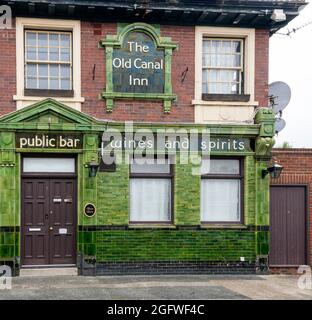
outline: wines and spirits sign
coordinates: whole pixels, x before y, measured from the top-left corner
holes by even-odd
[[[114,36],[109,36],[104,40],[100,42],[100,47],[105,47],[106,53],[106,90],[102,93],[102,97],[106,100],[107,111],[112,113],[114,100],[119,99],[161,100],[164,102],[164,112],[169,114],[171,107],[171,102],[177,97],[172,93],[171,74],[172,51],[177,47],[169,38],[160,36],[160,32],[159,28],[143,23],[135,23],[128,25],[120,24],[118,30],[118,35]]]

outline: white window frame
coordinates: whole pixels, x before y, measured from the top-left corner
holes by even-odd
[[[255,29],[247,28],[237,28],[215,27],[196,27],[195,34],[195,100],[191,101],[193,105],[246,105],[248,106],[253,105],[257,107],[258,103],[254,101],[255,95]],[[204,38],[244,39],[244,43],[244,89],[244,94],[251,96],[249,102],[243,102],[207,101],[202,101],[202,65],[203,43]]]
[[[162,224],[167,225],[172,223],[173,219],[173,205],[174,201],[173,196],[173,172],[172,161],[169,157],[169,159],[163,159],[168,166],[169,170],[169,173],[157,173],[153,172],[149,173],[136,173],[132,172],[131,168],[131,164],[132,160],[130,161],[129,170],[130,175],[129,182],[129,220],[131,225],[140,224],[138,225],[147,224]],[[142,179],[148,179],[152,181],[163,180],[168,180],[170,183],[170,188],[168,196],[169,203],[168,212],[168,219],[164,220],[149,220],[151,219],[134,220],[132,216],[131,207],[132,195],[131,184],[133,180],[139,180]],[[158,160],[153,159],[152,163],[149,165],[157,164],[157,162],[153,163],[153,162]],[[162,175],[162,177],[159,176]]]
[[[35,30],[60,31],[68,31],[72,33],[72,89],[74,93],[74,97],[52,97],[55,99],[77,110],[81,111],[81,105],[85,100],[81,95],[81,24],[79,20],[44,19],[30,18],[16,18],[16,74],[17,84],[16,82],[17,91],[13,98],[16,101],[18,110],[25,107],[47,98],[48,97],[26,96],[24,95],[25,83],[25,79],[24,34],[25,30],[33,29]]]
[[[244,57],[245,53],[244,46],[244,39],[234,38],[220,38],[204,37],[202,42],[207,41],[236,41],[240,43],[240,48],[241,50],[239,54],[240,56],[240,65],[239,67],[235,67],[215,66],[206,66],[202,65],[202,70],[206,69],[207,70],[225,70],[227,71],[231,70],[238,71],[239,73],[239,80],[237,84],[239,85],[239,93],[237,94],[241,94],[244,89],[242,85],[244,82],[243,83],[244,77],[243,79],[242,75],[244,72]],[[229,83],[229,81],[224,81],[225,83]],[[203,83],[203,78],[202,80],[202,85]],[[218,82],[221,83],[222,81]],[[216,93],[211,93],[214,94]]]
[[[65,34],[70,36],[70,45],[69,47],[70,51],[69,56],[70,54],[70,61],[62,61],[61,59],[57,60],[49,60],[51,59],[45,60],[34,59],[36,60],[27,59],[27,44],[26,42],[24,57],[25,61],[24,65],[25,69],[24,72],[27,68],[27,64],[32,64],[36,65],[37,69],[37,75],[39,74],[38,67],[40,64],[44,64],[48,65],[48,73],[46,77],[50,88],[51,77],[49,73],[50,66],[54,64],[61,65],[66,65],[70,67],[70,73],[69,77],[70,83],[70,88],[65,90],[69,91],[73,90],[73,81],[72,77],[73,69],[73,58],[72,49],[73,45],[72,38],[72,31],[46,30],[27,29],[23,31],[26,39],[27,37],[27,33],[44,34],[51,35],[49,34],[57,33],[60,35]],[[27,88],[27,70],[26,72],[25,79],[24,86],[25,84],[25,89],[29,89],[34,90],[31,88]],[[43,90],[63,90],[61,89],[56,89],[46,88]],[[62,47],[60,45],[58,48],[59,54]],[[60,84],[61,78],[58,76],[59,86]],[[48,45],[47,47],[49,51],[50,45],[48,40]],[[39,75],[37,78],[37,84],[38,86]],[[37,52],[38,52],[38,47],[35,47]],[[30,46],[33,47],[35,46]]]
[[[76,170],[75,167],[75,158],[51,158],[23,157],[23,173],[53,173],[57,172],[58,173],[67,173],[74,174]]]
[[[242,194],[244,191],[244,181],[243,160],[238,158],[214,158],[213,161],[223,160],[227,161],[228,160],[234,160],[238,161],[238,169],[239,169],[238,173],[210,173],[210,162],[209,164],[210,159],[203,159],[202,165],[203,167],[204,161],[208,161],[208,172],[202,172],[201,177],[200,205],[200,209],[201,223],[205,225],[222,224],[228,225],[226,224],[241,225],[243,222],[244,217],[243,210],[244,200]],[[238,200],[238,211],[239,219],[235,220],[226,220],[222,219],[218,220],[207,220],[203,219],[203,214],[204,214],[202,205],[204,200],[202,192],[203,192],[203,182],[206,181],[214,181],[212,180],[219,181],[238,181],[238,190],[239,192],[237,200]]]

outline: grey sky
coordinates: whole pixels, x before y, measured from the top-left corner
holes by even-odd
[[[270,83],[274,81],[283,81],[289,84],[292,90],[292,100],[282,114],[286,122],[286,128],[278,134],[276,146],[281,145],[284,141],[288,141],[294,147],[312,147],[312,24],[290,35],[291,37],[279,35],[272,36],[270,42]],[[312,20],[312,0],[309,0],[308,6],[300,13],[299,17],[295,18],[287,27],[278,32],[286,32],[290,29],[300,26]]]

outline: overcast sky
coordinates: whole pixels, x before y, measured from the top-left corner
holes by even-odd
[[[308,147],[312,148],[312,24],[291,34],[291,37],[279,35],[277,34],[271,37],[270,44],[270,83],[276,81],[284,81],[291,87],[292,93],[292,98],[289,104],[284,111],[282,116],[286,123],[286,127],[278,134],[276,146],[281,145],[284,141],[288,141],[292,147]],[[293,28],[299,27],[308,22],[312,21],[312,0],[308,0],[309,4],[301,11],[300,15],[296,18],[285,28],[278,31],[284,33]]]

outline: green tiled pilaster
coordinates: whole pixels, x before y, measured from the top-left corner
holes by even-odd
[[[174,212],[175,224],[180,225],[200,225],[200,182],[201,180],[200,175],[193,174],[194,165],[190,163],[191,164],[179,164],[175,165],[175,169],[174,190]]]
[[[257,177],[255,173],[255,161],[253,156],[247,156],[245,157],[244,166],[244,185],[245,183],[244,192],[244,216],[245,224],[248,225],[254,225],[255,223],[255,191],[256,177]]]
[[[270,242],[269,236],[269,232],[267,231],[258,231],[260,232],[256,232],[257,254],[258,255],[268,255],[269,253],[269,240]]]
[[[257,177],[255,189],[256,197],[255,201],[256,213],[256,226],[269,226],[269,175],[262,179],[262,170],[266,169],[268,165],[267,161],[262,161],[258,160],[260,161],[256,161],[255,168],[255,173]]]
[[[16,213],[18,204],[16,202],[16,196],[19,192],[18,184],[16,182],[16,176],[18,172],[14,149],[15,145],[15,136],[13,132],[0,132],[0,147],[1,151],[0,164],[0,227],[5,226],[14,226],[17,224],[16,217]]]
[[[97,214],[93,217],[86,217],[84,214],[84,208],[87,203],[93,203],[97,209],[97,181],[98,177],[89,177],[89,163],[94,162],[99,163],[99,155],[98,151],[99,145],[99,139],[98,134],[84,134],[84,154],[78,159],[84,158],[79,164],[80,172],[79,180],[80,188],[80,197],[81,201],[80,206],[80,220],[83,225],[97,225]]]
[[[116,166],[116,172],[99,172],[98,175],[97,185],[98,189],[98,225],[125,225],[129,223],[129,165],[125,164],[121,164]]]

